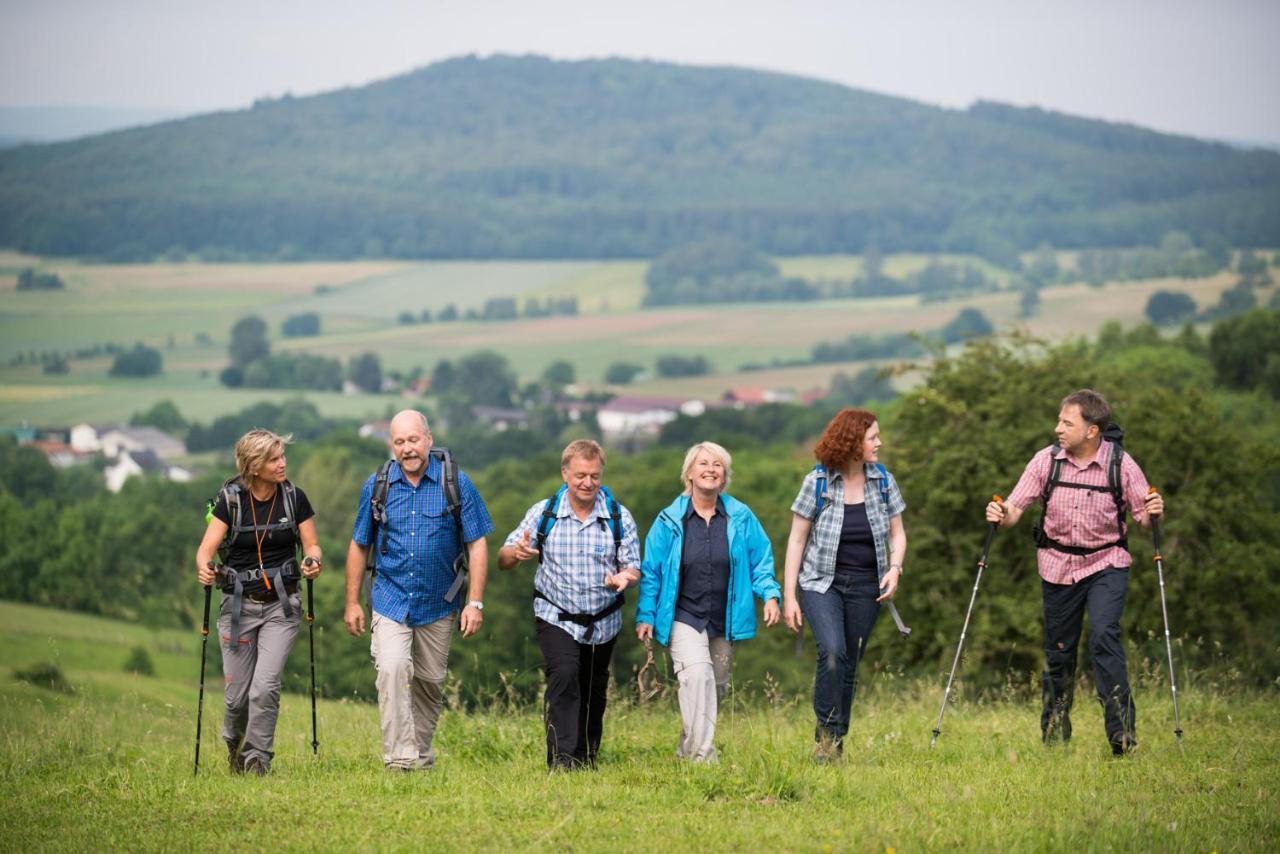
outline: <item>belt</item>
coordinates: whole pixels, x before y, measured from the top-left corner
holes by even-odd
[[[278,601],[278,598],[274,591],[262,591],[260,592],[250,593],[246,592],[243,598],[258,603],[270,603]],[[286,584],[284,588],[286,595],[292,595],[296,593],[298,588],[296,584]]]

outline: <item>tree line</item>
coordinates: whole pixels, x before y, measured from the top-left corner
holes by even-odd
[[[1163,542],[1171,621],[1183,666],[1208,665],[1220,646],[1225,664],[1249,681],[1270,682],[1280,662],[1274,641],[1280,630],[1280,395],[1276,313],[1258,310],[1222,324],[1207,340],[1189,328],[1169,339],[1150,327],[1107,326],[1096,339],[1051,346],[1026,338],[979,339],[934,363],[919,388],[887,405],[876,404],[886,442],[884,457],[907,497],[908,569],[899,605],[916,632],[904,643],[881,626],[869,652],[871,664],[925,674],[944,672],[953,651],[985,526],[980,512],[990,494],[1009,490],[1033,452],[1050,443],[1058,402],[1067,391],[1086,386],[1105,391],[1127,433],[1126,447],[1169,502]],[[167,625],[194,626],[200,601],[190,557],[203,529],[203,507],[231,466],[187,485],[135,478],[111,496],[91,467],[55,471],[36,450],[0,441],[0,597]],[[635,514],[643,532],[677,492],[683,449],[701,439],[720,441],[734,453],[733,493],[753,506],[773,540],[779,575],[794,495],[812,462],[812,441],[841,400],[813,408],[776,404],[746,411],[720,410],[668,424],[656,446],[638,455],[612,454],[605,479]],[[245,413],[225,435],[256,425],[294,432],[299,442],[289,450],[291,476],[311,497],[328,565],[317,587],[317,659],[324,695],[373,698],[367,643],[350,639],[342,628],[342,564],[359,489],[387,452],[378,442],[356,438],[351,426],[324,425],[291,405]],[[1040,666],[1040,618],[1033,544],[1025,529],[998,534],[970,631],[964,678],[982,684],[1031,684]],[[567,425],[557,431],[452,431],[436,438],[451,447],[484,496],[500,537],[558,483],[558,448],[583,428]],[[500,574],[493,568],[486,603],[486,630],[478,641],[459,645],[455,658],[462,697],[475,699],[497,690],[504,679],[522,696],[533,696],[540,681],[527,569]],[[767,673],[784,691],[802,691],[812,677],[808,660],[796,660],[791,634],[772,630],[739,648],[738,683],[760,685]],[[1128,641],[1155,661],[1162,652],[1158,595],[1150,565],[1150,539],[1136,530],[1130,541],[1135,560],[1127,611]],[[638,646],[622,642],[614,675],[624,680],[643,659]],[[306,685],[305,656],[295,656],[287,676],[293,689]]]

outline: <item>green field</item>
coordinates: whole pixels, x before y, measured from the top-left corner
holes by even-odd
[[[741,373],[741,366],[807,358],[814,344],[859,335],[936,330],[966,306],[978,307],[1002,330],[1020,326],[1050,339],[1092,334],[1107,320],[1138,323],[1149,295],[1158,289],[1184,290],[1206,308],[1235,280],[1229,273],[1202,280],[1157,280],[1092,288],[1076,284],[1044,289],[1040,314],[1024,322],[1018,318],[1018,294],[1007,290],[955,301],[922,303],[915,297],[642,309],[644,262],[631,261],[93,265],[0,253],[0,425],[120,421],[166,397],[189,419],[206,420],[283,393],[222,388],[216,376],[227,363],[228,330],[238,317],[255,312],[268,321],[276,350],[302,350],[345,359],[365,351],[377,352],[385,369],[407,371],[488,347],[505,354],[524,380],[534,379],[554,360],[569,360],[583,384],[599,386],[608,364],[625,360],[649,367],[663,354],[704,355],[714,368],[710,375],[691,379],[648,379],[632,387],[632,392],[717,398],[733,386],[825,387],[836,372],[853,373],[866,365],[851,362]],[[138,340],[162,350],[165,374],[145,381],[110,378],[110,357],[73,359],[69,375],[48,376],[36,364],[11,365],[17,353],[73,350],[108,343],[130,346]],[[396,318],[452,303],[465,310],[498,295],[518,299],[577,296],[581,315],[500,322],[465,322],[400,325]],[[403,405],[395,396],[308,393],[327,416],[378,417]],[[861,259],[855,256],[781,258],[782,272],[816,281],[846,279],[860,272]],[[26,265],[57,273],[68,283],[62,292],[15,292],[12,282]],[[323,318],[320,337],[283,340],[277,332],[285,317],[311,311]],[[886,257],[885,270],[901,277],[929,263],[926,255]],[[949,261],[981,263],[958,255]]]
[[[547,777],[544,767],[537,713],[495,702],[471,713],[447,711],[437,736],[438,767],[432,772],[390,776],[380,768],[376,709],[368,704],[322,701],[319,708],[319,757],[311,756],[308,699],[293,694],[283,697],[274,773],[263,780],[229,776],[218,737],[220,694],[215,668],[206,695],[201,775],[192,778],[198,633],[160,632],[64,612],[0,602],[0,803],[5,825],[0,850],[391,849],[418,849],[441,842],[453,850],[946,850],[1062,850],[1268,851],[1279,843],[1280,723],[1272,692],[1255,694],[1212,683],[1206,674],[1193,674],[1181,688],[1185,751],[1174,746],[1167,690],[1154,675],[1139,676],[1140,752],[1115,760],[1100,737],[1100,713],[1090,701],[1080,704],[1073,745],[1048,751],[1037,742],[1037,710],[1025,700],[957,695],[936,749],[928,743],[942,688],[876,674],[860,693],[843,764],[819,767],[810,761],[810,714],[805,697],[742,695],[719,718],[719,766],[696,768],[673,759],[680,718],[670,695],[641,707],[622,689],[611,702],[599,771]],[[68,695],[17,680],[12,671],[54,660],[75,690]],[[157,676],[126,674],[122,665],[134,645],[150,648]],[[303,636],[293,655],[307,652]]]

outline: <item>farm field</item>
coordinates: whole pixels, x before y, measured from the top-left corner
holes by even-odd
[[[547,776],[537,711],[495,701],[486,709],[446,711],[437,734],[438,767],[432,772],[389,776],[377,761],[377,708],[364,703],[320,701],[318,756],[311,756],[308,698],[284,695],[273,774],[263,779],[230,776],[217,735],[221,698],[216,678],[207,684],[201,772],[192,776],[199,633],[162,632],[31,606],[0,602],[0,809],[5,818],[4,850],[191,850],[224,846],[231,832],[267,850],[418,849],[426,839],[447,839],[454,850],[849,850],[1068,850],[1269,851],[1280,842],[1280,816],[1274,806],[1280,781],[1280,725],[1272,697],[1192,679],[1182,699],[1185,750],[1174,746],[1167,691],[1154,681],[1139,688],[1141,750],[1116,761],[1099,735],[1098,709],[1089,701],[1080,704],[1076,738],[1069,748],[1047,750],[1038,741],[1036,710],[1028,702],[958,694],[949,709],[937,748],[928,747],[942,685],[873,680],[859,695],[843,763],[822,767],[810,761],[811,716],[805,697],[748,698],[721,712],[718,766],[691,766],[673,758],[680,719],[672,696],[641,706],[624,689],[616,692],[606,717],[605,742],[598,771]],[[70,694],[13,678],[39,662],[55,662],[71,688]],[[126,674],[123,666],[132,646],[148,647],[157,675]],[[305,637],[292,654],[305,655]]]
[[[237,318],[255,312],[267,321],[277,351],[306,351],[342,359],[373,350],[386,370],[406,371],[487,348],[506,355],[523,380],[535,379],[553,360],[570,361],[584,385],[599,387],[608,364],[626,360],[649,368],[661,354],[705,355],[713,369],[707,376],[683,379],[645,378],[629,388],[632,393],[718,398],[731,386],[788,386],[800,390],[827,385],[837,372],[855,373],[864,363],[771,367],[774,362],[807,358],[814,344],[856,336],[935,330],[968,305],[982,310],[999,329],[1022,328],[1051,339],[1092,334],[1107,320],[1138,323],[1149,295],[1159,289],[1186,291],[1204,308],[1235,282],[1230,273],[1203,280],[1155,280],[1090,288],[1080,283],[1043,289],[1040,313],[1027,320],[1018,319],[1018,294],[1006,290],[954,301],[922,303],[915,297],[655,308],[640,308],[645,264],[637,261],[489,262],[352,262],[346,263],[93,265],[0,253],[0,425],[123,420],[161,399],[172,399],[187,418],[206,420],[263,399],[282,399],[287,393],[223,388],[216,377],[226,364],[228,331]],[[14,365],[18,353],[75,350],[108,343],[129,347],[138,340],[158,348],[164,359],[164,375],[142,381],[109,377],[110,357],[76,358],[65,376],[44,375],[37,364]],[[579,300],[579,316],[401,325],[397,316],[452,304],[465,311],[499,295],[524,300],[572,296]],[[395,396],[306,393],[323,414],[377,418],[402,405]],[[783,273],[821,281],[856,276],[862,261],[855,255],[779,259]],[[68,283],[65,292],[16,292],[11,284],[27,265],[58,274]],[[282,320],[307,311],[321,317],[321,336],[288,339],[278,336]],[[929,263],[926,255],[887,257],[885,271],[902,276]],[[743,365],[763,365],[767,370],[742,372]]]

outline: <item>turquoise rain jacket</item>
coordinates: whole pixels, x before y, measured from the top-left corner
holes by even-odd
[[[756,634],[756,617],[752,594],[764,601],[771,598],[781,601],[780,587],[776,579],[771,544],[761,524],[747,505],[723,493],[721,497],[728,519],[727,534],[730,562],[730,572],[726,613],[726,636],[729,641],[747,640]],[[658,515],[646,538],[635,622],[651,624],[658,642],[668,645],[679,592],[684,527],[683,520],[690,502],[690,496],[681,495]]]

